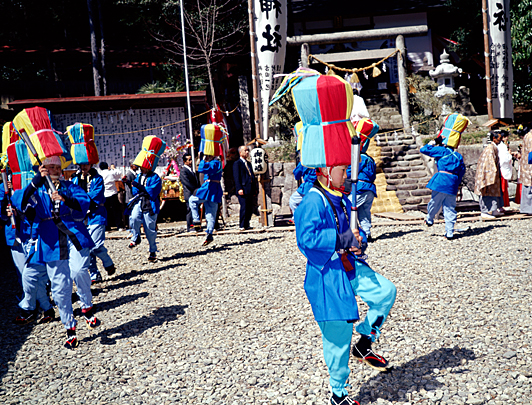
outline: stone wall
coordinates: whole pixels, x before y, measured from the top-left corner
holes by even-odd
[[[268,172],[263,175],[267,180],[264,185],[267,197],[267,204],[273,216],[281,214],[289,214],[289,200],[292,193],[296,191],[298,186],[293,174],[296,164],[292,162],[288,163],[277,162],[268,164]],[[230,215],[234,215],[239,213],[239,208],[238,199],[235,194],[228,199],[228,207]],[[262,195],[258,195],[259,205],[262,201]]]
[[[372,213],[385,212],[400,212],[410,210],[418,210],[420,206],[426,204],[430,201],[431,191],[425,187],[435,171],[434,160],[423,155],[419,151],[421,144],[421,138],[415,138],[411,135],[401,133],[396,136],[392,134],[379,134],[379,138],[373,138],[367,153],[375,160],[377,167],[377,178],[375,182],[378,196],[374,201],[372,208]],[[296,166],[295,162],[285,163],[269,163],[268,172],[264,175],[267,179],[265,186],[268,208],[273,216],[290,214],[289,205],[290,196],[297,190],[298,185],[293,175],[293,171]],[[463,180],[464,186],[464,199],[476,199],[473,194],[476,164],[483,149],[482,145],[459,146],[458,151],[463,155],[467,170]],[[232,196],[228,201],[229,214],[238,216],[239,208],[237,196]],[[515,195],[515,183],[510,183],[510,196]],[[511,144],[511,150],[517,150],[519,142]],[[513,181],[517,179],[517,173],[514,169]],[[262,201],[261,195],[258,202]]]

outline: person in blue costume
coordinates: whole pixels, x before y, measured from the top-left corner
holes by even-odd
[[[353,328],[353,323],[359,319],[356,295],[368,304],[369,308],[363,322],[357,325],[356,330],[361,336],[352,351],[354,357],[376,369],[383,371],[388,368],[388,361],[372,351],[371,346],[380,336],[381,329],[395,300],[396,289],[393,283],[371,269],[365,261],[364,251],[367,245],[366,238],[363,230],[351,230],[349,214],[351,210],[351,204],[348,199],[340,190],[346,178],[346,165],[330,168],[322,168],[317,171],[318,177],[315,186],[311,188],[295,212],[296,234],[298,247],[307,259],[306,273],[304,288],[315,318],[322,333],[323,351],[330,377],[329,381],[332,389],[331,405],[344,405],[356,403],[348,395],[346,388],[350,371],[348,366]]]
[[[312,168],[308,168],[304,166],[299,162],[293,172],[296,181],[302,180],[302,182],[298,188],[290,197],[289,202],[289,206],[293,214],[297,208],[308,191],[313,185],[316,180],[316,170]],[[291,222],[293,223],[293,218]]]
[[[374,183],[376,178],[376,165],[374,160],[368,155],[364,153],[361,153],[360,158],[358,179],[357,186],[356,201],[359,218],[360,227],[363,229],[369,242],[374,240],[371,235],[371,208],[374,200],[377,196],[376,187]],[[347,173],[347,178],[345,191],[348,195],[351,202],[352,202],[351,186],[350,176],[351,178],[351,166],[348,166]]]
[[[199,206],[203,203],[205,210],[205,215],[207,222],[207,236],[202,246],[206,246],[212,243],[216,217],[219,203],[221,203],[223,193],[220,182],[223,172],[220,160],[211,156],[205,155],[198,166],[198,172],[204,174],[204,182],[200,188],[196,190],[195,194],[189,197],[189,205],[192,213],[194,226],[197,230],[201,230],[201,224],[200,219]]]
[[[420,152],[435,159],[438,170],[426,186],[432,191],[431,199],[427,207],[427,216],[424,223],[428,226],[432,226],[435,216],[442,207],[445,221],[445,237],[449,240],[454,239],[454,226],[457,218],[456,209],[456,197],[458,189],[466,170],[462,155],[456,151],[453,147],[441,144],[441,138],[437,138],[439,145],[436,144],[436,140],[431,141],[420,149]]]
[[[89,273],[93,284],[103,280],[97,266],[96,257],[100,258],[106,271],[109,276],[113,275],[117,270],[104,245],[107,219],[107,211],[105,207],[104,182],[103,178],[91,164],[85,163],[79,163],[80,168],[73,176],[71,181],[82,188],[88,195],[90,199],[89,209],[86,220],[86,224],[90,235],[95,245],[90,252],[90,256]]]
[[[149,252],[148,261],[153,262],[157,260],[156,254],[157,250],[156,238],[157,234],[156,224],[158,215],[160,211],[160,201],[159,197],[162,187],[162,180],[155,172],[145,167],[140,167],[140,172],[132,183],[133,198],[128,205],[128,209],[131,209],[130,221],[131,239],[129,246],[131,249],[140,244],[140,227],[142,223],[149,245]]]
[[[12,256],[19,275],[23,293],[23,297],[19,304],[21,312],[14,320],[14,324],[23,325],[35,321],[38,317],[40,312],[37,307],[37,301],[44,314],[38,323],[44,323],[51,322],[55,317],[55,312],[50,301],[46,290],[46,286],[48,279],[45,266],[37,264],[30,263],[29,260],[34,252],[34,246],[36,242],[36,227],[31,223],[27,219],[21,211],[20,207],[23,191],[18,189],[11,197],[11,212],[7,208],[7,204],[4,191],[4,184],[0,184],[0,191],[2,200],[1,219],[7,223],[5,227],[6,241],[11,248]],[[9,216],[14,216],[16,225],[15,229],[12,228]],[[11,183],[8,182],[7,188],[11,190]]]
[[[100,321],[95,317],[90,288],[91,282],[88,270],[90,251],[94,244],[83,222],[89,208],[90,200],[87,194],[78,186],[69,181],[59,180],[61,173],[61,162],[58,156],[46,159],[31,182],[24,190],[21,207],[30,222],[34,220],[37,224],[37,242],[34,254],[31,259],[31,263],[45,264],[51,284],[52,296],[59,310],[61,321],[67,330],[67,339],[65,346],[70,349],[77,347],[76,322],[73,315],[72,304],[72,293],[73,281],[76,282],[82,313],[90,330],[100,326]],[[52,193],[45,179],[49,174],[57,190]]]

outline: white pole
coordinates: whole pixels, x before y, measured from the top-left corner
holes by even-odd
[[[193,133],[192,122],[191,106],[190,97],[189,83],[188,74],[188,69],[186,51],[185,32],[184,17],[183,4],[184,0],[180,0],[181,22],[182,30],[183,52],[184,58],[185,76],[185,80],[187,96],[188,117],[190,140],[192,144],[191,152],[192,162],[192,166],[194,173],[196,170],[195,156],[194,147]]]

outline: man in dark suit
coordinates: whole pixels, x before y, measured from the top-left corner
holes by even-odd
[[[191,227],[193,223],[192,214],[189,205],[189,200],[190,196],[194,194],[195,190],[199,188],[199,183],[195,173],[192,169],[192,158],[190,154],[185,154],[183,157],[183,161],[184,165],[181,171],[180,176],[180,180],[183,187],[184,198],[186,202],[187,212],[186,216],[187,226],[187,233],[193,229]]]
[[[236,191],[240,206],[240,230],[250,229],[250,221],[253,210],[253,203],[258,191],[258,184],[256,178],[253,173],[251,164],[247,160],[249,156],[249,150],[247,146],[240,146],[238,150],[240,155],[240,159],[236,160],[233,166],[233,172]]]

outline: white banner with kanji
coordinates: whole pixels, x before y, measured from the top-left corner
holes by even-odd
[[[491,95],[494,118],[504,118],[513,119],[513,74],[510,19],[510,0],[488,0],[488,14],[489,52],[491,84]]]
[[[268,140],[268,125],[269,121],[268,112],[268,106],[270,98],[277,88],[282,80],[282,78],[274,79],[274,75],[283,72],[286,52],[287,20],[287,0],[255,0],[254,8],[255,20],[255,27],[257,38],[257,47],[256,45],[259,82],[263,140]]]

